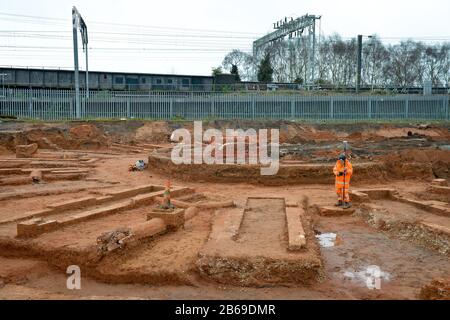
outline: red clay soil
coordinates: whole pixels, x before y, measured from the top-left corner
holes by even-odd
[[[196,262],[198,253],[201,248],[207,239],[210,232],[212,210],[204,210],[185,223],[185,227],[175,232],[171,232],[131,250],[105,257],[92,275],[96,278],[111,283],[142,283],[163,285],[167,284],[188,285],[195,285],[197,281]]]
[[[208,241],[199,254],[200,258],[197,263],[202,274],[221,283],[230,283],[247,286],[264,286],[270,284],[311,284],[320,279],[322,265],[320,260],[318,246],[309,225],[305,224],[307,232],[307,243],[306,248],[293,252],[288,250],[288,243],[284,199],[266,199],[248,198],[245,209],[239,208],[219,211],[216,217],[212,231]]]
[[[417,244],[437,251],[444,255],[450,256],[450,217],[437,215],[415,207],[412,205],[386,199],[373,201],[373,203],[379,207],[372,207],[370,204],[365,206],[360,212],[368,221],[372,225],[381,230],[387,231],[397,237],[403,239],[411,241]],[[439,232],[428,226],[434,225],[439,226],[448,232]]]
[[[185,128],[193,132],[193,121],[176,122],[166,121],[121,121],[72,123],[34,124],[10,121],[2,123],[2,129],[0,133],[0,144],[13,151],[16,144],[38,143],[40,148],[89,149],[107,148],[112,142],[122,143],[132,145],[138,143],[167,143],[173,131],[178,128]],[[235,129],[244,129],[253,128],[257,130],[275,128],[280,130],[280,143],[331,142],[347,140],[351,143],[361,141],[379,141],[396,138],[415,137],[422,137],[435,141],[450,141],[450,133],[447,126],[431,125],[422,128],[414,124],[406,125],[354,124],[312,124],[289,121],[266,121],[262,120],[256,121],[241,120],[225,121],[227,120],[203,121],[204,130],[211,128],[223,130],[228,128]]]
[[[420,292],[420,298],[426,300],[450,300],[450,278],[445,279],[440,277],[439,279],[435,279],[429,284],[423,286]]]
[[[310,212],[312,218],[309,237],[314,239],[313,229],[318,233],[336,232],[339,240],[333,247],[316,248],[323,263],[324,278],[310,286],[291,284],[287,287],[275,282],[264,288],[245,288],[204,276],[197,264],[199,254],[214,232],[214,227],[226,222],[226,210],[202,211],[186,224],[185,229],[167,233],[126,250],[114,252],[98,260],[95,240],[101,233],[123,227],[145,218],[146,206],[65,227],[28,240],[0,239],[0,298],[63,299],[129,298],[176,299],[393,299],[442,298],[442,285],[434,283],[424,296],[420,295],[421,289],[437,278],[446,278],[450,272],[449,256],[426,245],[373,226],[361,215],[342,217],[323,217]],[[160,123],[156,125],[128,121],[124,122],[95,124],[96,129],[80,127],[88,123],[39,125],[6,124],[0,132],[0,145],[9,150],[29,135],[30,140],[42,139],[42,148],[99,148],[98,152],[109,153],[106,158],[97,161],[91,177],[100,181],[75,181],[53,182],[44,185],[0,186],[0,220],[22,216],[33,210],[39,210],[50,204],[100,193],[113,185],[103,181],[119,183],[118,188],[147,184],[162,185],[170,178],[173,185],[191,187],[211,201],[234,200],[240,209],[244,208],[248,197],[284,197],[287,202],[299,202],[306,195],[310,204],[333,205],[336,199],[332,174],[327,168],[322,171],[324,177],[329,174],[325,184],[314,181],[304,184],[269,186],[247,183],[249,179],[239,182],[215,183],[213,178],[205,177],[203,182],[196,181],[194,176],[179,178],[171,173],[151,166],[143,172],[128,172],[128,166],[140,159],[147,159],[149,153],[133,153],[114,155],[107,147],[110,142],[131,143],[160,141],[166,143],[172,129],[185,125],[178,123]],[[430,187],[426,180],[438,176],[446,176],[450,159],[448,151],[432,149],[432,144],[438,142],[442,145],[450,141],[448,127],[419,129],[414,126],[405,127],[368,125],[340,126],[307,125],[287,122],[271,122],[272,127],[280,127],[285,134],[285,141],[296,143],[308,141],[332,145],[330,150],[339,149],[338,144],[344,139],[360,141],[361,154],[374,155],[375,164],[383,163],[383,157],[392,168],[372,172],[372,176],[354,180],[350,188],[390,187],[399,190],[414,199],[417,193],[424,193]],[[246,242],[274,255],[286,237],[279,218],[261,204],[260,216],[248,216],[243,225],[241,250],[245,251]],[[388,209],[388,216],[397,218],[399,222],[421,219],[429,220],[441,225],[448,225],[448,217],[436,216],[424,211],[417,212],[403,204],[398,205],[378,200],[374,202]],[[389,279],[383,279],[380,290],[370,290],[363,281],[354,275],[370,265],[376,265],[389,275]],[[82,265],[82,290],[67,290],[65,268],[72,264]],[[429,143],[426,151],[406,150],[402,153],[393,153],[398,146],[412,146],[422,144],[424,140],[393,141],[394,137],[406,135],[412,130]],[[209,122],[209,126],[225,127],[257,125],[266,128],[269,123]],[[378,155],[371,150],[372,141],[391,142],[385,154]],[[22,197],[25,192],[47,191],[53,194]],[[307,179],[314,179],[314,173],[302,171]],[[309,163],[314,159],[309,155],[303,159]],[[390,180],[375,179],[380,174]],[[8,225],[2,228],[14,230]],[[80,191],[73,191],[76,186]]]

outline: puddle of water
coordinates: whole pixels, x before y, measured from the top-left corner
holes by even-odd
[[[381,289],[381,285],[382,281],[391,281],[391,274],[382,270],[379,266],[371,265],[366,267],[362,267],[356,271],[345,271],[343,275],[345,278],[365,285],[369,289]]]
[[[336,239],[337,235],[334,233],[323,233],[319,235],[315,235],[318,240],[321,247],[333,247],[335,244]]]
[[[449,150],[450,152],[450,145],[442,145],[438,147],[439,149],[444,150]]]

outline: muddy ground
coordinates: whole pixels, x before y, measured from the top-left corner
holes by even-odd
[[[395,222],[395,228],[380,227],[358,202],[354,204],[355,214],[341,216],[323,216],[318,213],[317,206],[332,206],[336,199],[333,183],[311,180],[306,184],[301,182],[275,186],[243,182],[195,181],[195,172],[190,174],[188,179],[165,172],[164,168],[148,168],[141,172],[130,172],[127,167],[139,159],[146,159],[158,146],[167,147],[172,129],[183,127],[192,129],[191,123],[167,122],[128,122],[34,124],[6,122],[0,124],[0,167],[6,170],[17,167],[15,145],[36,143],[40,146],[33,158],[42,162],[24,164],[24,168],[43,165],[51,167],[65,159],[73,167],[90,169],[88,176],[73,180],[48,181],[38,184],[13,185],[2,183],[0,189],[0,227],[0,299],[296,299],[421,299],[421,289],[436,279],[447,279],[450,273],[449,252],[445,249],[450,243],[450,217],[445,210],[450,209],[447,195],[429,192],[434,178],[450,179],[450,132],[448,126],[358,124],[354,125],[312,125],[288,122],[210,122],[203,127],[230,128],[281,128],[280,141],[286,151],[284,160],[329,165],[340,151],[342,140],[349,140],[352,150],[354,163],[365,162],[380,164],[378,171],[355,180],[351,189],[390,188],[411,199],[440,201],[443,210],[436,212],[389,199],[371,199],[371,204],[384,210],[376,219],[391,217]],[[215,202],[233,200],[238,211],[246,207],[248,197],[284,198],[288,203],[300,203],[304,208],[316,236],[332,233],[337,236],[332,246],[320,246],[320,255],[323,271],[319,280],[311,284],[291,283],[244,286],[223,284],[202,274],[197,265],[198,255],[208,242],[213,225],[227,209],[203,209],[187,221],[183,229],[172,231],[104,257],[93,266],[82,266],[82,289],[67,290],[65,269],[72,264],[83,263],[82,259],[89,259],[99,234],[145,220],[146,212],[156,205],[152,203],[63,227],[29,239],[17,239],[15,222],[7,222],[28,216],[31,211],[45,210],[48,205],[92,196],[99,197],[106,191],[147,185],[164,185],[169,177],[173,185],[194,189],[197,198]],[[263,221],[244,220],[242,241],[260,247],[265,240],[280,236],[286,242],[281,228],[282,220],[269,218]],[[414,241],[408,233],[408,224],[419,226],[423,222],[439,226],[440,234],[427,231],[427,241]],[[380,289],[368,289],[364,273],[368,266],[376,265],[382,272]],[[51,218],[62,219],[85,212],[81,207],[72,211],[53,214]],[[283,250],[277,242],[267,250]],[[319,244],[314,234],[306,239]],[[97,159],[93,165],[85,164],[92,158]],[[110,203],[115,206],[126,200],[118,200]],[[430,245],[437,236],[440,242]],[[9,171],[7,178],[17,176]],[[5,170],[0,180],[7,176]]]

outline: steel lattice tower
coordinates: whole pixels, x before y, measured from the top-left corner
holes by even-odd
[[[284,40],[288,35],[290,39],[294,37],[300,37],[306,29],[307,33],[308,39],[308,53],[310,69],[309,79],[308,83],[312,85],[314,83],[315,69],[316,34],[316,20],[321,18],[321,16],[317,16],[307,14],[303,16],[295,19],[291,18],[288,22],[288,18],[274,23],[274,31],[253,42],[253,57],[258,60],[258,56],[263,48],[269,44],[279,40]]]

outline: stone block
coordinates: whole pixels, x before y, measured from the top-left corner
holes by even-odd
[[[352,202],[357,203],[365,203],[370,202],[370,198],[368,194],[358,191],[350,191],[349,193],[350,199]]]
[[[152,220],[150,219],[158,218],[162,219],[168,228],[169,229],[177,229],[182,226],[184,227],[185,219],[185,209],[181,208],[169,209],[163,209],[155,208],[147,214],[147,220]]]
[[[163,233],[167,230],[166,224],[164,220],[160,218],[154,218],[142,223],[141,223],[131,226],[131,232],[136,240],[139,240],[144,239],[158,235]]]
[[[299,250],[306,245],[306,237],[304,229],[302,223],[300,219],[300,210],[304,210],[297,207],[286,207],[286,215],[288,231],[288,250],[293,251]]]
[[[17,237],[32,237],[53,230],[57,227],[58,223],[56,220],[52,220],[46,221],[40,218],[33,219],[23,222],[17,224]]]
[[[354,213],[355,211],[356,210],[352,207],[353,208],[344,209],[340,207],[332,206],[322,206],[324,207],[320,207],[320,215],[327,216],[335,216],[350,215]]]

